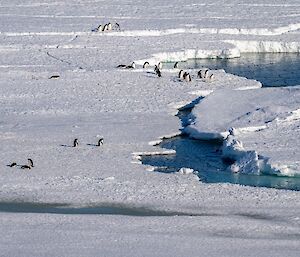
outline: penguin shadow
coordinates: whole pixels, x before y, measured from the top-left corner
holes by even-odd
[[[100,145],[96,144],[89,143],[85,145],[95,147],[100,147]]]
[[[61,147],[72,148],[74,148],[74,146],[72,145],[60,144]]]
[[[22,164],[10,163],[12,164],[8,164],[5,166],[12,168],[16,168],[24,170],[25,169],[31,169],[35,166],[25,165],[27,164],[20,165]]]
[[[14,162],[10,164],[5,165],[8,167],[17,167],[22,166],[17,164],[17,163]]]
[[[146,74],[149,75],[155,75],[157,74],[153,71],[147,71]]]
[[[86,144],[87,146],[98,147],[102,146],[104,143],[104,139],[102,138],[100,138],[97,143],[98,144],[94,144],[90,143]]]
[[[148,78],[157,78],[157,74],[156,73],[151,71],[147,71],[145,75],[144,76]]]
[[[185,81],[179,78],[173,78],[172,81],[178,83],[176,82],[182,83]]]

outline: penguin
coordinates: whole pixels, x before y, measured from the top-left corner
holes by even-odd
[[[105,24],[103,28],[103,31],[108,31],[108,24]]]
[[[117,68],[121,68],[134,69],[135,68],[135,64],[133,61],[131,65],[129,65],[121,64],[117,66]]]
[[[53,75],[48,78],[50,79],[56,79],[60,77],[59,75]]]
[[[204,79],[207,78],[208,74],[208,71],[210,70],[206,69],[204,73],[203,79],[204,77]]]
[[[107,25],[107,30],[111,31],[112,29],[112,24],[109,22]]]
[[[120,26],[119,23],[115,23],[114,26],[115,31],[116,30],[120,30]]]
[[[76,138],[75,140],[74,138],[73,147],[77,147],[79,143],[78,144],[78,139]]]
[[[202,78],[202,70],[199,70],[197,74],[200,79]]]
[[[186,72],[184,72],[182,77],[185,81],[187,75],[189,74]]]
[[[22,164],[21,169],[31,169],[31,166],[27,165],[23,165]]]
[[[185,81],[190,82],[191,82],[191,77],[189,73],[186,73],[185,80]]]
[[[156,69],[156,74],[159,76],[157,77],[161,77],[161,73],[160,69]]]
[[[209,81],[213,81],[215,77],[214,74],[211,74],[209,77]]]
[[[233,127],[231,127],[228,129],[229,135],[236,136],[237,132],[237,130]]]
[[[146,68],[150,65],[148,61],[147,61],[143,64],[143,68]]]
[[[17,165],[17,164],[18,163],[14,162],[12,163],[6,166],[10,167],[13,167]]]
[[[135,69],[136,65],[135,67],[135,62],[131,62],[133,63],[130,65],[128,65],[124,68],[129,69]]]
[[[28,158],[27,161],[28,159],[28,166],[33,167],[34,167],[32,159]]]
[[[182,70],[180,70],[178,76],[180,79],[183,79],[184,71]]]
[[[100,32],[103,31],[103,26],[100,24],[97,28],[98,33],[100,30]]]
[[[97,146],[100,146],[104,144],[104,139],[102,138],[101,137],[98,141]]]
[[[160,61],[157,66],[160,71],[162,68],[162,63]]]
[[[118,68],[125,68],[129,65],[121,64],[116,67]]]
[[[174,67],[174,68],[178,68],[178,62],[175,62]]]

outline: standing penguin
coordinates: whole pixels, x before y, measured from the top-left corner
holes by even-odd
[[[102,32],[103,30],[103,26],[100,24],[97,28],[98,33],[99,32]]]
[[[209,81],[213,81],[215,77],[214,74],[212,74],[208,77]]]
[[[119,23],[116,22],[113,27],[114,30],[120,30],[120,26]]]
[[[103,31],[108,31],[108,24],[105,24],[103,28]]]
[[[158,69],[162,69],[162,63],[160,61],[157,66]]]
[[[178,76],[180,79],[183,79],[184,71],[182,70],[180,70]]]
[[[158,76],[159,77],[163,76],[161,74],[161,73],[160,69],[156,69],[156,73]]]
[[[174,67],[174,68],[178,68],[178,62],[175,62]]]
[[[184,72],[182,78],[183,76],[184,81],[186,78],[186,76],[189,74],[186,72]]]
[[[97,146],[100,146],[104,144],[104,139],[102,138],[101,137],[98,141]]]
[[[204,75],[201,77],[205,79],[208,77],[208,71],[210,70],[206,69],[204,72]]]
[[[197,74],[199,78],[202,78],[202,70],[199,70]]]
[[[186,80],[184,81],[191,82],[191,77],[189,73],[186,73],[186,75],[184,79]]]
[[[28,166],[33,167],[34,167],[32,159],[28,158]]]
[[[75,140],[74,138],[73,147],[77,147],[79,143],[78,144],[78,139],[76,138]]]

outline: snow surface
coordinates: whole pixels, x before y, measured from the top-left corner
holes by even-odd
[[[42,0],[12,0],[0,2],[0,175],[0,239],[0,256],[262,256],[299,256],[299,192],[223,184],[204,184],[193,174],[163,174],[152,172],[137,161],[135,153],[165,152],[151,144],[164,136],[177,134],[181,122],[174,115],[176,108],[193,102],[197,97],[209,95],[202,103],[218,94],[228,94],[223,89],[245,89],[229,91],[247,101],[248,89],[262,87],[259,82],[227,74],[223,70],[213,71],[216,79],[209,83],[196,78],[197,70],[190,70],[192,82],[182,82],[177,77],[179,70],[162,69],[162,79],[153,74],[153,66],[146,70],[142,69],[143,60],[148,60],[152,66],[159,61],[178,61],[196,57],[209,58],[239,57],[242,52],[299,52],[300,5],[298,0],[247,1],[198,1],[192,0],[176,1],[102,1],[58,0],[53,2]],[[253,118],[253,126],[268,126],[264,130],[238,134],[245,150],[257,151],[283,172],[281,165],[286,165],[289,174],[293,165],[297,165],[297,128],[292,129],[298,122],[297,89],[270,89],[270,99],[264,93],[266,89],[251,90],[271,102],[279,95],[284,108],[267,112],[267,116],[274,115],[275,120],[266,124]],[[121,32],[94,33],[91,29],[108,22],[119,22]],[[35,167],[30,170],[22,170],[19,166],[11,168],[5,165],[15,162],[19,165],[27,164],[27,158],[33,158]],[[129,64],[134,60],[137,64],[137,70],[116,69],[117,64]],[[295,92],[293,101],[285,100],[289,90]],[[104,137],[104,146],[94,146],[100,137]],[[290,157],[282,151],[288,148],[296,153]],[[74,138],[79,138],[78,148],[71,148]],[[283,154],[267,149],[283,144],[278,150]],[[284,136],[284,129],[288,129],[292,136]],[[281,130],[278,138],[274,138],[275,131]],[[54,75],[59,75],[58,79],[49,79]],[[253,132],[257,140],[255,145]],[[269,142],[264,148],[263,142]]]

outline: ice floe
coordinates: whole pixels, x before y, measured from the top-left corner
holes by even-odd
[[[300,128],[299,108],[300,87],[288,87],[286,88],[267,88],[248,90],[219,90],[211,94],[201,101],[194,109],[192,113],[195,117],[194,124],[189,125],[184,131],[194,138],[209,140],[214,139],[224,140],[223,149],[223,158],[232,159],[235,163],[229,168],[234,172],[239,172],[255,174],[265,173],[281,175],[300,176],[299,155],[299,151],[297,151],[298,139],[297,134]],[[229,129],[235,127],[235,132],[230,134]]]

